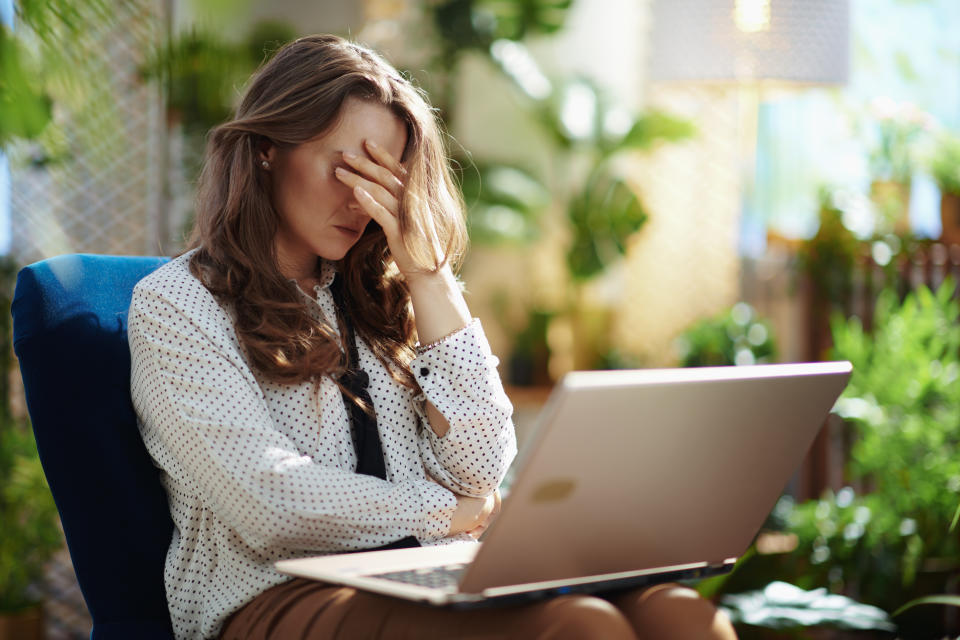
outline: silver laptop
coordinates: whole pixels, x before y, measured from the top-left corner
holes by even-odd
[[[501,512],[479,545],[471,542],[418,548],[331,555],[277,562],[277,569],[286,574],[352,586],[388,595],[440,605],[467,606],[561,593],[598,591],[708,575],[728,571],[751,542],[811,444],[853,370],[849,361],[758,366],[575,372],[566,375],[552,393],[539,418],[536,430],[516,462],[517,473]]]

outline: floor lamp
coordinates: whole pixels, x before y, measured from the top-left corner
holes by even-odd
[[[746,196],[754,186],[759,104],[773,90],[798,90],[808,87],[838,86],[847,83],[850,66],[850,0],[651,0],[651,29],[648,76],[651,89],[713,86],[722,91],[734,92],[737,98],[740,183],[740,225],[745,224]],[[829,475],[827,436],[822,432],[805,464],[800,492],[816,494],[827,484]]]
[[[653,0],[649,78],[652,85],[710,85],[724,87],[736,92],[740,106],[739,125],[744,194],[753,184],[759,105],[766,92],[846,84],[849,74],[850,46],[850,0]]]

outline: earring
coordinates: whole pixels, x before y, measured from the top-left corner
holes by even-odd
[[[270,169],[270,165],[268,161],[267,160],[263,160],[261,163],[262,168],[266,170]]]

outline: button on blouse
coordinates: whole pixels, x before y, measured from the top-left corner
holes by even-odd
[[[280,384],[265,379],[248,364],[234,329],[231,309],[219,303],[189,271],[190,252],[175,259],[137,284],[128,317],[132,365],[131,390],[143,441],[161,473],[175,527],[163,577],[177,640],[216,637],[224,618],[263,591],[288,579],[274,570],[273,563],[279,559],[369,549],[412,535],[425,544],[445,544],[456,502],[454,494],[485,496],[497,488],[516,452],[510,405],[497,374],[497,366],[478,320],[420,353],[410,365],[423,392],[418,394],[397,383],[358,336],[360,364],[368,374],[388,478],[355,474],[356,459],[348,414],[339,389],[329,378],[298,384]],[[324,263],[315,296],[303,296],[312,313],[337,329],[335,307],[328,287],[336,275],[332,264]],[[424,405],[429,400],[450,423],[449,432],[439,438],[428,425]]]

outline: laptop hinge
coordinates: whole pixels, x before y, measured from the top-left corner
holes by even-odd
[[[708,561],[706,564],[709,569],[725,569],[735,564],[738,558],[727,558],[722,560]]]

